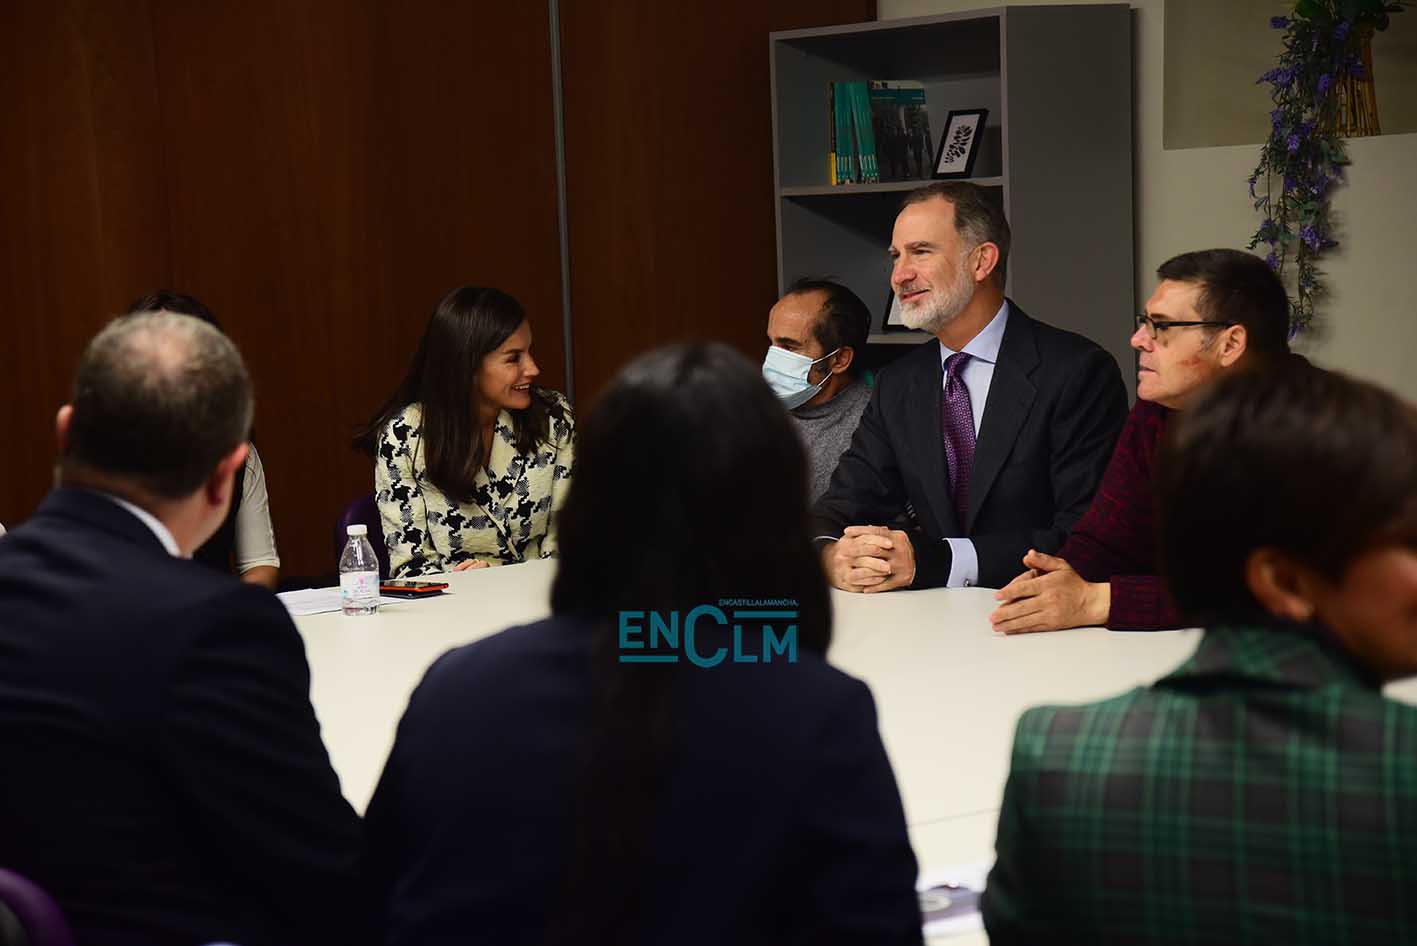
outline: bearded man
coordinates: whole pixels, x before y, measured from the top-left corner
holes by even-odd
[[[941,182],[912,191],[904,200],[891,236],[892,285],[906,325],[933,333],[939,342],[923,344],[881,374],[850,445],[813,511],[814,529],[830,583],[841,590],[872,593],[907,587],[1000,587],[1014,577],[1024,552],[1057,550],[1092,500],[1127,414],[1127,398],[1116,361],[1093,341],[1034,320],[1004,294],[1011,231],[1001,209],[986,190],[966,182]]]

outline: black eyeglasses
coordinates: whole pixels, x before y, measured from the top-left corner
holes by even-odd
[[[1192,321],[1155,320],[1143,313],[1135,316],[1135,323],[1138,328],[1146,327],[1150,337],[1154,340],[1158,339],[1163,333],[1172,328],[1204,326],[1230,326],[1236,324],[1232,322],[1210,320]]]

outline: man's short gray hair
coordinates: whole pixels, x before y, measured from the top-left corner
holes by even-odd
[[[146,492],[169,499],[187,497],[202,485],[223,457],[249,437],[254,408],[251,383],[240,353],[223,333],[194,317],[166,312],[150,312],[116,318],[90,342],[80,359],[71,399],[73,414],[61,466],[75,466],[124,478]]]

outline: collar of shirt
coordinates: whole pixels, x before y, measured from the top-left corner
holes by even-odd
[[[965,345],[962,351],[973,358],[991,365],[996,363],[1007,323],[1010,305],[1006,299],[989,323]],[[939,342],[942,363],[956,352]]]
[[[1266,625],[1221,625],[1208,628],[1192,657],[1157,683],[1158,687],[1193,684],[1197,680],[1253,681],[1311,689],[1337,685],[1355,685],[1372,690],[1381,689],[1382,681],[1362,665],[1338,641],[1331,631],[1316,623],[1306,625],[1284,624],[1276,620]]]
[[[183,555],[175,539],[163,523],[149,512],[130,502],[110,493],[94,490],[96,494],[102,496],[131,513],[149,529],[173,557],[189,558]]]

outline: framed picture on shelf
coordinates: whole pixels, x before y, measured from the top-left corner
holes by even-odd
[[[935,159],[934,175],[935,179],[953,179],[966,178],[971,175],[984,131],[988,109],[950,110],[940,141],[940,147]]]
[[[883,332],[890,333],[912,331],[904,322],[901,316],[901,307],[898,298],[893,290],[890,290],[885,304],[881,327]]]

